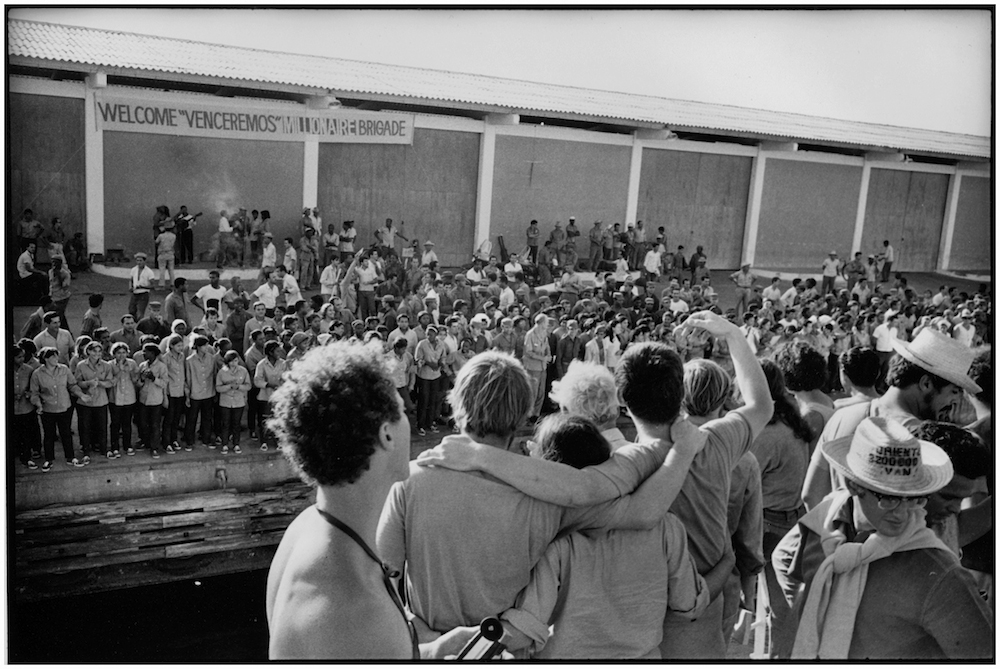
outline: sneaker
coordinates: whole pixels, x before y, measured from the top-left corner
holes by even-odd
[[[110,451],[110,450],[106,452],[106,458],[109,460],[114,459],[114,455],[113,451]]]
[[[191,452],[193,449],[192,445],[187,443],[183,445],[183,450],[187,452]]]
[[[227,445],[223,445],[221,451],[222,455],[228,455],[229,453],[229,448]]]
[[[237,454],[241,454],[242,452],[241,448],[238,444],[233,446],[233,453]]]
[[[79,466],[84,466],[90,464],[91,460],[89,456],[90,455],[84,455],[83,459],[82,460],[82,465]]]
[[[42,458],[42,453],[39,451],[32,451],[31,454],[31,459],[34,460],[41,460]]]
[[[160,457],[158,450],[154,449],[153,449],[151,453],[152,458],[157,459]]]
[[[129,456],[134,456],[135,454],[135,449],[129,446],[126,450],[126,455]]]
[[[67,460],[67,464],[68,466],[77,467],[82,467],[86,465],[78,459],[76,458],[71,459],[73,460]]]
[[[175,452],[174,447],[170,444],[168,444],[165,448],[166,453],[169,454],[174,454]]]
[[[216,449],[216,445],[215,442],[210,442],[207,444],[207,448],[212,450]]]
[[[281,445],[277,445],[276,448],[276,450],[280,452],[284,450],[283,449]]]
[[[265,443],[264,443],[260,445],[260,450],[263,451],[268,451],[268,445]]]
[[[25,464],[29,470],[36,470],[38,467],[34,461],[34,460],[29,459]]]
[[[117,459],[121,457],[121,455],[120,451],[116,449],[116,450],[113,451],[113,455],[115,459]]]
[[[50,461],[44,461],[40,469],[44,472],[48,472],[50,471],[52,466]]]
[[[431,432],[434,433],[439,433],[440,431],[437,425],[436,424],[432,424],[431,428]]]
[[[223,441],[221,437],[216,437],[216,438],[213,443],[217,446],[221,446],[223,445]]]
[[[423,428],[418,428],[418,434],[421,436],[426,436],[426,430]]]

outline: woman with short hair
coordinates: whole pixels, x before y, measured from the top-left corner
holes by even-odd
[[[126,342],[117,342],[112,347],[112,385],[109,392],[110,432],[110,449],[116,458],[120,457],[122,449],[129,456],[134,456],[135,451],[132,445],[132,423],[135,416],[136,406],[138,398],[136,388],[139,376],[138,364],[129,355],[130,349]]]
[[[11,361],[13,369],[13,386],[11,394],[11,404],[12,428],[10,432],[14,447],[10,450],[10,454],[17,457],[23,466],[33,470],[38,468],[31,454],[38,449],[40,441],[38,421],[35,408],[30,401],[30,380],[35,368],[26,364],[26,351],[19,346],[12,346],[11,351]]]
[[[243,410],[247,403],[247,394],[252,386],[247,369],[240,362],[239,355],[234,350],[228,350],[224,356],[224,365],[216,375],[216,390],[219,396],[219,408],[221,419],[223,445],[221,454],[228,455],[230,446],[235,454],[241,454],[240,442],[241,421]]]
[[[258,399],[262,424],[266,427],[260,450],[267,451],[269,447],[277,447],[280,451],[275,434],[268,424],[268,419],[272,412],[272,405],[271,400],[276,390],[282,385],[283,375],[287,368],[285,362],[280,356],[281,344],[277,341],[273,340],[265,343],[264,348],[265,358],[258,363],[254,375],[253,383],[259,390]]]
[[[108,433],[108,399],[107,390],[113,386],[113,371],[110,364],[102,359],[103,347],[99,341],[91,341],[85,348],[85,358],[77,365],[74,376],[81,393],[77,404],[78,426],[82,452],[85,456],[103,451],[108,459],[115,459],[113,449],[109,447],[107,439]]]
[[[57,430],[68,466],[83,467],[90,462],[90,457],[76,458],[74,451],[71,425],[70,396],[80,393],[76,381],[67,366],[58,362],[58,350],[53,347],[43,347],[39,353],[39,358],[43,364],[32,373],[29,384],[30,400],[40,414],[44,433],[43,443],[44,455],[42,471],[46,472],[50,470],[54,459],[54,447]]]

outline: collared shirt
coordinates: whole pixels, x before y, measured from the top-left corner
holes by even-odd
[[[70,271],[64,268],[58,272],[54,270],[49,270],[49,291],[51,299],[56,302],[70,299],[71,293],[69,289],[72,277]]]
[[[14,370],[13,395],[13,406],[15,415],[22,415],[31,413],[36,410],[35,406],[31,403],[30,382],[34,369],[30,366],[26,364],[22,364]]]
[[[129,355],[134,355],[141,347],[140,343],[141,335],[136,329],[129,333],[122,328],[113,332],[110,337],[110,342],[115,343],[123,342],[127,344],[129,348]]]
[[[251,294],[263,303],[266,309],[273,309],[278,302],[278,295],[281,294],[281,289],[276,286],[271,285],[270,280],[258,285],[256,290]]]
[[[263,248],[261,267],[269,267],[273,268],[276,267],[277,250],[273,242],[268,244]]]
[[[152,379],[143,379],[139,394],[139,402],[145,406],[151,406],[162,405],[164,397],[164,392],[167,385],[167,379],[168,373],[165,364],[158,359],[151,364],[147,361],[143,361],[139,366],[140,379],[146,372],[150,372],[154,375]]]
[[[107,389],[113,386],[113,371],[110,364],[102,360],[98,360],[96,364],[91,363],[89,359],[84,359],[76,366],[75,375],[78,386],[87,393],[79,399],[79,404],[88,407],[99,407],[108,405],[108,398]],[[97,381],[97,384],[84,388],[84,383]]]
[[[730,277],[735,281],[737,286],[741,288],[748,288],[752,287],[757,278],[756,275],[751,272],[744,272],[741,270],[732,273]]]
[[[393,351],[387,354],[391,371],[391,377],[396,388],[404,388],[408,387],[410,378],[413,374],[413,370],[414,362],[413,357],[408,351],[404,351],[402,356],[397,356]]]
[[[168,369],[168,379],[167,392],[169,397],[181,397],[185,396],[187,367],[187,356],[183,349],[175,354],[169,351],[165,352],[160,359]]]
[[[136,390],[136,385],[138,381],[139,365],[132,358],[126,358],[123,364],[119,364],[116,360],[111,362],[113,377],[113,384],[109,393],[110,402],[117,406],[128,406],[136,403],[138,398]]]
[[[220,216],[218,224],[218,232],[223,233],[227,233],[232,232],[232,227],[228,218],[224,216]]]
[[[210,353],[202,355],[195,353],[187,357],[185,383],[187,395],[194,400],[201,400],[210,398],[215,396],[215,356]]]
[[[358,290],[362,292],[369,292],[374,291],[375,284],[378,280],[378,273],[376,268],[373,263],[369,262],[367,269],[363,267],[359,264],[356,268],[356,273],[358,278],[359,284]]]
[[[33,340],[39,352],[44,347],[48,346],[55,347],[58,352],[58,360],[60,364],[68,365],[70,358],[70,354],[73,344],[73,340],[68,330],[60,328],[56,336],[52,337],[47,328],[42,330]]]
[[[286,369],[286,365],[285,361],[280,359],[273,365],[269,359],[265,357],[256,366],[254,377],[254,385],[260,389],[258,397],[258,401],[269,401],[282,382],[282,376]]]
[[[414,359],[417,371],[417,377],[426,380],[431,380],[440,378],[442,374],[442,367],[446,366],[447,358],[447,351],[440,341],[433,345],[426,338],[417,344]],[[435,363],[440,366],[433,370],[427,363]]]
[[[26,250],[18,256],[17,265],[17,269],[19,276],[23,279],[31,276],[34,269],[34,259],[30,251]]]
[[[77,388],[76,380],[66,365],[60,363],[51,371],[43,364],[32,373],[29,384],[32,404],[37,407],[41,407],[45,413],[61,413],[67,411],[71,406],[70,393]]]
[[[536,325],[527,332],[525,338],[523,363],[526,370],[531,371],[544,371],[551,355],[548,336],[544,329],[540,328]]]
[[[257,365],[266,357],[262,349],[252,345],[245,350],[244,358],[247,368],[251,375],[255,373]]]
[[[252,386],[248,371],[238,363],[234,369],[227,365],[223,366],[216,376],[216,389],[219,393],[219,406],[229,408],[245,407],[247,403],[247,394]]]
[[[294,306],[294,304],[303,299],[298,283],[294,276],[290,273],[286,273],[283,282],[282,294],[285,300],[285,304],[289,306]]]
[[[187,303],[182,294],[178,294],[172,291],[164,300],[163,307],[164,320],[168,323],[172,324],[175,319],[182,319],[186,324],[190,331],[191,323],[188,314],[187,307]]]

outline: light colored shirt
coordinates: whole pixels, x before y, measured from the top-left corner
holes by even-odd
[[[70,393],[77,388],[76,379],[65,364],[57,364],[54,369],[50,370],[43,364],[36,369],[32,374],[29,381],[29,391],[32,403],[37,407],[41,407],[45,413],[61,413],[70,410]]]
[[[39,352],[45,346],[55,347],[58,352],[58,361],[62,364],[68,364],[70,359],[70,354],[73,344],[73,340],[68,330],[60,328],[56,336],[52,336],[46,328],[33,338],[33,340]]]
[[[133,266],[130,271],[130,285],[133,293],[138,294],[149,293],[152,283],[155,279],[155,274],[152,269],[148,266],[143,267],[140,271],[138,266]]]
[[[79,404],[88,407],[102,407],[109,403],[107,391],[113,384],[113,371],[110,364],[102,360],[98,360],[96,364],[92,364],[89,359],[84,359],[76,366],[75,377],[78,385],[85,394],[84,396],[79,398]],[[95,380],[96,384],[91,385]]]
[[[532,572],[531,581],[518,597],[515,606],[500,617],[533,639],[532,659],[606,659],[610,660],[659,659],[664,617],[668,609],[687,618],[695,618],[709,603],[709,591],[688,553],[686,531],[676,516],[668,513],[655,528],[641,531],[580,532],[565,536],[552,543]]]
[[[599,505],[577,509],[559,507],[530,498],[517,490],[479,472],[461,472],[438,468],[424,468],[411,463],[409,478],[393,486],[380,519],[377,535],[377,551],[390,567],[402,571],[405,563],[408,599],[412,611],[437,630],[447,630],[459,625],[477,624],[483,618],[506,610],[529,582],[531,570],[561,530],[613,527],[628,508],[630,497]],[[643,445],[621,451],[596,468],[626,493],[660,466],[667,452],[655,445]]]
[[[210,353],[202,355],[194,353],[187,357],[185,382],[186,394],[193,400],[209,399],[215,396],[215,355]]]
[[[274,309],[276,305],[277,299],[281,291],[278,286],[273,285],[269,282],[264,282],[251,294],[264,304],[266,309]],[[247,338],[245,341],[249,341]]]
[[[220,216],[218,224],[218,233],[228,233],[232,232],[232,227],[228,218],[224,216]]]
[[[20,278],[24,279],[25,278],[30,277],[34,269],[34,260],[31,253],[27,249],[18,257],[17,264],[17,270]]]
[[[248,370],[238,363],[234,369],[225,364],[216,375],[216,389],[219,394],[219,407],[238,408],[247,406],[247,394],[252,386]]]
[[[145,406],[149,406],[162,405],[164,397],[164,392],[167,385],[167,369],[163,362],[158,359],[151,364],[147,361],[143,361],[139,366],[139,373],[141,378],[147,370],[153,374],[153,379],[143,379],[139,392],[139,402]]]
[[[277,263],[276,259],[277,257],[277,251],[275,246],[272,241],[264,247],[262,254],[261,267],[276,267]]]
[[[111,403],[117,406],[128,406],[137,403],[136,384],[138,380],[139,365],[131,358],[127,358],[120,366],[116,360],[111,362],[113,377],[113,384],[109,393]]]
[[[423,339],[417,344],[414,357],[417,377],[426,380],[431,380],[440,378],[442,374],[442,368],[446,363],[447,350],[439,340],[433,347],[428,339]],[[431,363],[439,365],[437,368],[433,368],[427,364]]]
[[[275,390],[279,387],[282,381],[282,375],[287,369],[286,364],[284,360],[278,359],[276,363],[272,364],[268,358],[264,357],[256,366],[254,377],[254,385],[261,390],[258,395],[258,401],[269,401],[273,395]]]

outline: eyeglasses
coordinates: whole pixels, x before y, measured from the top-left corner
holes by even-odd
[[[876,498],[878,507],[883,510],[894,510],[902,504],[908,507],[922,507],[926,505],[929,497],[902,497],[882,494],[866,488],[866,491]]]

